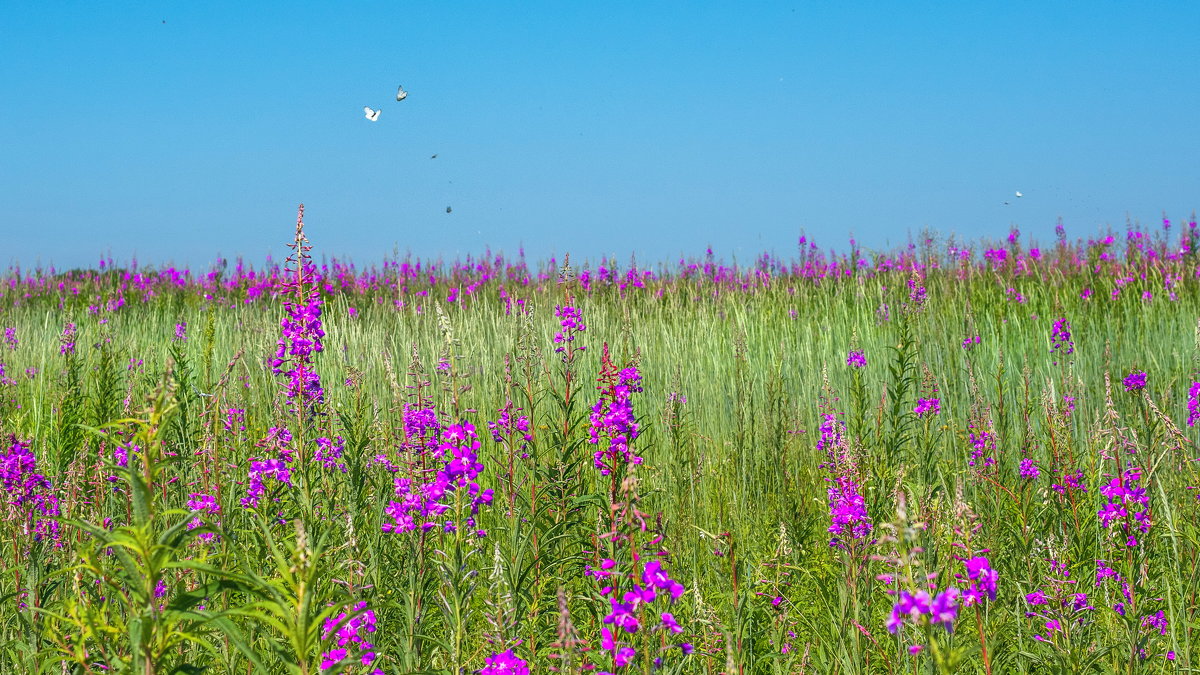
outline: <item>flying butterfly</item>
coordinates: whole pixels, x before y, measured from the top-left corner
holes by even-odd
[[[399,86],[396,96],[396,101],[402,101],[408,96],[408,92],[404,90],[402,86]]]
[[[1023,193],[1019,191],[1016,191],[1015,194],[1016,197],[1019,198],[1023,197]]]
[[[366,119],[370,121],[374,122],[378,120],[381,112],[381,110],[373,110],[369,106],[363,108]]]

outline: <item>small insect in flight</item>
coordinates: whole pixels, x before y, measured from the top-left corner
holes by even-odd
[[[1019,191],[1016,191],[1015,194],[1016,197],[1019,198],[1023,197],[1023,193]]]
[[[363,108],[366,119],[370,121],[374,122],[378,120],[381,112],[381,110],[373,110],[368,106]]]
[[[434,154],[429,158],[432,159],[436,159],[438,156],[438,154]]]
[[[447,206],[446,209],[446,213],[448,214],[452,212],[452,210],[451,206]]]
[[[396,101],[402,101],[408,96],[408,92],[404,90],[402,86],[399,86],[396,96]]]

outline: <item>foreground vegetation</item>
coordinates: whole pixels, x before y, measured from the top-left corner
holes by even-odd
[[[495,254],[453,265],[395,259],[376,269],[312,261],[300,223],[288,264],[256,269],[222,261],[202,275],[172,268],[8,271],[0,298],[0,474],[6,493],[0,526],[0,672],[412,673],[417,672],[994,673],[1171,672],[1195,668],[1198,573],[1196,418],[1200,417],[1196,224],[1070,241],[1060,227],[1055,242],[1041,249],[1019,237],[972,246],[930,237],[897,252],[834,254],[805,241],[790,261],[766,255],[747,266],[725,265],[711,256],[657,269],[549,261],[539,269]]]

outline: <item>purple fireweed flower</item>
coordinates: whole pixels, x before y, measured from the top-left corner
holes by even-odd
[[[949,632],[953,632],[953,624],[957,617],[958,609],[958,600],[961,593],[959,588],[951,586],[937,595],[934,599],[930,609],[930,620],[933,625],[942,625]]]
[[[1084,476],[1081,469],[1072,474],[1069,470],[1063,473],[1063,484],[1052,484],[1050,487],[1061,495],[1065,496],[1068,491],[1077,491],[1086,493],[1087,489],[1083,482]]]
[[[315,439],[316,449],[314,453],[314,460],[320,463],[329,469],[334,469],[345,474],[347,470],[345,463],[341,461],[344,449],[344,439],[337,435],[333,440],[327,437],[319,437]]]
[[[640,376],[634,366],[624,369],[613,375],[615,368],[608,358],[607,343],[603,351],[600,381],[601,396],[591,410],[589,442],[599,447],[594,453],[593,465],[604,475],[609,475],[620,466],[630,464],[642,464],[642,458],[634,453],[631,444],[638,438],[640,427],[632,410],[631,395],[641,391]]]
[[[940,400],[936,398],[919,398],[916,406],[914,412],[918,418],[923,418],[929,415],[937,415],[940,411]]]
[[[274,452],[277,457],[260,460],[251,458],[246,497],[239,501],[244,508],[258,508],[261,498],[266,492],[266,480],[272,479],[288,487],[292,487],[290,463],[294,460],[294,451],[290,446],[293,436],[287,428],[273,427],[268,430],[268,435],[257,444],[260,447]]]
[[[961,343],[961,347],[965,350],[969,350],[976,345],[980,344],[981,340],[979,334],[974,336],[969,336],[963,339]]]
[[[474,518],[482,506],[493,501],[493,490],[483,488],[475,481],[483,469],[477,454],[481,446],[474,425],[467,422],[441,427],[431,409],[409,408],[406,412],[407,447],[421,458],[427,468],[413,470],[394,479],[395,493],[400,501],[390,501],[383,513],[391,520],[381,526],[382,532],[401,533],[439,528],[444,532],[454,532],[459,525],[451,521],[441,521],[455,495],[462,494],[469,510],[462,524],[468,528],[475,528]],[[475,530],[476,537],[484,536],[484,530]]]
[[[633,603],[624,603],[619,601],[615,598],[609,598],[610,604],[610,611],[603,619],[603,623],[612,625],[629,633],[637,632],[640,626],[639,622],[635,614],[635,607]]]
[[[233,435],[237,435],[240,431],[245,431],[245,410],[236,408],[227,408],[223,422],[225,431]]]
[[[1134,528],[1144,534],[1150,531],[1152,524],[1149,506],[1149,497],[1145,488],[1138,485],[1142,475],[1140,469],[1131,466],[1120,477],[1116,477],[1099,489],[1100,493],[1109,500],[1097,513],[1103,527],[1108,528],[1119,522],[1121,530],[1126,534],[1126,545],[1132,547],[1138,545],[1138,541],[1130,530]],[[1132,523],[1127,520],[1132,515]]]
[[[982,600],[985,595],[989,601],[995,601],[997,590],[998,574],[990,565],[988,558],[981,556],[976,556],[964,561],[969,583],[968,589],[964,595],[964,606],[970,606]]]
[[[185,342],[187,341],[187,325],[186,321],[182,321],[176,325],[173,339],[174,341]]]
[[[124,444],[118,443],[113,446],[113,461],[118,467],[127,468],[128,466],[130,455],[135,455],[141,452],[141,447],[134,443]]]
[[[220,514],[220,506],[214,496],[202,493],[191,493],[187,502],[187,506],[190,510],[202,513],[215,514]],[[188,524],[187,529],[191,530],[205,525],[204,521],[198,517],[194,517]],[[199,540],[210,541],[216,537],[216,533],[206,532],[198,535]]]
[[[820,434],[816,446],[818,452],[832,453],[835,448],[841,445],[841,441],[844,435],[844,424],[838,420],[833,413],[826,413],[823,417],[823,421],[819,428]]]
[[[32,535],[34,541],[49,539],[57,549],[61,547],[59,518],[61,511],[58,497],[54,494],[53,485],[49,479],[37,472],[37,460],[32,451],[32,441],[22,441],[14,434],[9,434],[0,445],[0,483],[5,491],[8,505],[17,518],[24,522],[18,530]]]
[[[18,347],[19,342],[16,336],[16,331],[15,327],[6,327],[4,333],[4,341],[10,350],[15,351]]]
[[[485,667],[480,671],[480,675],[529,675],[529,670],[527,662],[515,656],[511,649],[493,655],[485,659]]]
[[[926,289],[914,270],[914,274],[908,279],[907,283],[910,289],[909,298],[914,310],[919,310],[923,307],[927,297]]]
[[[1123,379],[1123,383],[1127,392],[1138,391],[1145,388],[1147,381],[1147,374],[1143,371],[1133,371]]]
[[[1163,610],[1159,610],[1156,614],[1144,616],[1141,621],[1141,627],[1144,629],[1157,629],[1160,635],[1166,635],[1168,624],[1168,620],[1165,618]]]
[[[858,477],[858,473],[853,456],[845,442],[844,425],[833,413],[825,413],[820,429],[820,435],[816,444],[817,451],[826,452],[827,462],[821,465],[833,475],[824,479],[828,482],[827,497],[831,524],[828,530],[832,534],[830,547],[847,548],[844,538],[861,539],[868,537],[873,527],[867,512]]]
[[[1187,405],[1188,411],[1187,426],[1194,426],[1197,420],[1200,420],[1200,382],[1193,382],[1189,388]]]
[[[1041,475],[1041,471],[1032,458],[1023,458],[1020,463],[1019,471],[1019,475],[1023,478],[1030,480],[1036,479]]]
[[[653,560],[647,564],[643,570],[642,578],[644,583],[654,588],[668,592],[670,595],[672,602],[677,601],[685,591],[683,585],[677,581],[670,578],[662,567],[661,561]]]
[[[661,620],[663,628],[675,634],[683,632],[683,628],[679,626],[672,613],[665,612],[661,614]]]
[[[317,273],[308,255],[309,246],[303,232],[303,205],[300,205],[295,242],[289,245],[294,251],[289,261],[293,263],[294,276],[283,285],[283,291],[291,297],[284,302],[285,316],[281,321],[281,336],[278,341],[275,355],[270,362],[273,373],[288,378],[285,387],[286,397],[307,413],[312,413],[314,407],[324,401],[324,390],[313,364],[314,355],[323,351],[322,339],[325,335],[321,320],[321,302],[315,278]]]
[[[897,601],[894,605],[886,625],[887,630],[895,635],[902,626],[907,618],[915,623],[924,616],[928,616],[931,612],[931,596],[926,590],[920,590],[915,595],[906,590],[901,590]]]
[[[367,602],[363,601],[356,604],[350,613],[342,612],[335,618],[327,618],[322,626],[321,639],[331,644],[331,649],[322,653],[321,672],[333,671],[341,666],[344,661],[351,659],[370,669],[377,656],[374,646],[369,640],[370,634],[375,632],[377,620],[373,611],[369,610]],[[377,667],[369,671],[370,675],[383,675],[383,671]]]
[[[563,359],[567,359],[568,346],[573,346],[572,344],[578,335],[586,331],[587,327],[583,321],[581,311],[570,305],[556,306],[555,316],[560,319],[560,330],[556,332],[553,341],[556,345],[555,352],[564,354]],[[573,347],[581,351],[586,348],[582,347]]]
[[[75,352],[76,324],[72,323],[66,323],[60,337],[60,355],[73,355]]]
[[[866,366],[867,364],[864,352],[860,350],[851,350],[848,355],[846,363],[850,366],[856,368],[861,368]]]
[[[997,446],[995,434],[990,431],[983,431],[975,432],[973,431],[969,433],[969,441],[973,448],[969,459],[968,460],[968,465],[974,467],[981,463],[984,468],[992,466],[996,464],[996,460],[991,453],[995,451]]]
[[[1064,318],[1060,318],[1055,321],[1050,338],[1051,344],[1050,352],[1054,355],[1060,354],[1064,356],[1072,354],[1074,350],[1074,344],[1071,335],[1071,323]]]
[[[842,546],[841,537],[848,535],[854,539],[860,539],[868,536],[873,528],[867,512],[864,498],[857,483],[849,476],[839,476],[829,480],[831,484],[827,491],[827,496],[831,521],[831,526],[827,529],[833,536],[830,541],[830,546]]]

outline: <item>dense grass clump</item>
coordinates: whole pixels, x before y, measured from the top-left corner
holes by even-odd
[[[363,270],[338,261],[314,262],[300,221],[288,263],[258,269],[222,261],[204,274],[171,268],[9,271],[0,288],[0,475],[4,488],[0,567],[0,672],[415,673],[419,672],[988,673],[1176,672],[1196,667],[1198,456],[1194,424],[1200,416],[1196,227],[1068,241],[1037,249],[1013,233],[1004,244],[971,247],[929,238],[898,252],[829,254],[806,242],[791,261],[765,255],[747,267],[707,257],[657,269],[550,261],[538,268],[496,254],[453,264],[406,259]]]

